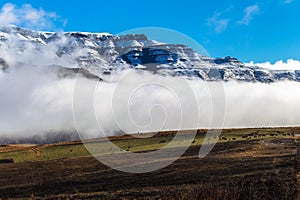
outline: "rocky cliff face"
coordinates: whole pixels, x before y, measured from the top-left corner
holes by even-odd
[[[67,33],[40,32],[24,29],[14,26],[0,28],[0,50],[5,51],[5,48],[13,50],[21,56],[19,62],[26,63],[27,61],[22,60],[22,54],[26,54],[29,45],[38,58],[40,51],[44,50],[54,51],[56,58],[49,61],[48,65],[52,66],[62,65],[59,61],[67,58],[69,62],[64,62],[63,67],[72,68],[82,68],[93,74],[98,76],[107,75],[116,70],[121,70],[131,68],[150,71],[157,74],[175,76],[183,76],[189,78],[201,79],[209,81],[229,81],[231,80],[253,82],[261,82],[268,83],[283,80],[300,81],[300,71],[284,70],[269,70],[253,66],[245,66],[245,64],[232,57],[218,58],[213,58],[202,56],[189,47],[183,45],[167,44],[148,39],[146,35],[132,35],[114,36],[108,33],[65,32]],[[0,68],[4,70],[8,68],[10,64],[9,59],[5,54],[0,55]]]

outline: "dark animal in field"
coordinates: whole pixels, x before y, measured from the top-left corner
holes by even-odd
[[[261,137],[265,137],[267,135],[263,134],[258,135]]]
[[[12,159],[0,159],[0,164],[10,163],[14,163],[15,161]]]

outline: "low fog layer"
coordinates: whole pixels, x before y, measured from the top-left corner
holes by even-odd
[[[176,129],[180,128],[185,129],[192,128],[209,127],[213,109],[216,105],[212,105],[210,89],[214,90],[214,87],[220,87],[220,83],[214,82],[207,83],[197,80],[186,80],[190,88],[185,87],[180,90],[182,79],[156,76],[145,73],[130,73],[130,80],[121,88],[131,94],[130,99],[119,98],[116,88],[120,87],[118,81],[122,75],[114,75],[114,80],[98,82],[96,89],[94,91],[95,80],[67,78],[62,79],[49,72],[46,67],[22,66],[16,65],[6,72],[0,72],[0,105],[1,109],[0,118],[0,138],[21,138],[33,136],[48,137],[52,133],[76,133],[76,127],[85,138],[96,137],[102,135],[113,135],[125,133],[130,133]],[[226,82],[221,84],[224,88],[225,96],[219,95],[214,95],[214,103],[223,104],[225,99],[225,106],[224,127],[254,127],[277,126],[294,126],[299,125],[300,114],[299,97],[300,82],[280,82],[268,84],[258,83],[248,83]],[[94,94],[94,117],[89,113],[91,101],[87,96],[92,95],[83,93],[77,102],[75,115],[80,115],[80,121],[74,124],[73,100],[75,84],[79,79],[81,91]],[[189,105],[192,99],[183,97],[179,103],[177,98],[186,96],[186,90],[192,90],[199,105],[199,116],[195,112],[196,106],[181,106],[184,104]],[[199,123],[196,127],[190,127],[184,124],[180,124],[181,117],[189,118],[194,121],[195,117]],[[132,84],[139,83],[140,79],[150,81],[154,84],[141,85],[139,89],[132,90]],[[179,88],[174,95],[171,89],[158,86],[154,83],[166,83]],[[122,107],[113,113],[113,107],[117,105],[125,105]],[[186,113],[192,113],[182,117],[181,112],[184,107]],[[97,125],[90,118],[96,117],[100,125]],[[124,122],[129,122],[137,125],[126,126]],[[125,87],[128,83],[128,92]],[[130,112],[130,118],[127,117]]]
[[[300,110],[298,105],[300,101],[300,82],[282,81],[273,83],[221,82],[206,82],[199,80],[190,80],[179,77],[169,77],[156,75],[132,69],[120,71],[105,77],[103,81],[98,82],[94,79],[68,77],[63,78],[57,74],[58,70],[53,70],[58,65],[66,67],[78,67],[77,63],[71,59],[85,52],[84,48],[72,53],[76,55],[66,55],[59,58],[56,54],[59,44],[66,42],[64,37],[48,46],[41,46],[38,52],[30,43],[26,45],[13,39],[0,49],[0,54],[10,67],[4,70],[0,70],[0,142],[14,141],[23,142],[28,138],[36,138],[32,141],[50,142],[59,135],[62,140],[77,139],[79,131],[80,138],[90,138],[128,133],[132,133],[167,130],[206,128],[291,126],[299,126]],[[284,64],[285,68],[293,68],[296,61],[290,61]],[[283,62],[278,62],[271,68],[276,68]],[[23,51],[19,51],[18,46],[22,46]],[[268,63],[264,65],[272,65]]]

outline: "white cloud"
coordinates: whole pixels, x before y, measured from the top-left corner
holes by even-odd
[[[0,26],[4,26],[12,23],[19,23],[19,21],[18,17],[14,14],[14,10],[15,8],[13,4],[8,4],[10,3],[6,4],[2,7],[0,15]]]
[[[249,23],[253,18],[253,16],[258,14],[260,10],[259,6],[257,5],[254,5],[250,6],[244,9],[244,15],[243,19],[242,19],[237,23],[241,24],[248,25]]]
[[[230,19],[222,18],[221,19],[221,15],[220,13],[216,13],[214,16],[208,19],[208,25],[214,28],[214,30],[216,33],[220,33],[226,30],[228,26],[229,20]]]
[[[296,0],[284,0],[284,4],[289,4],[295,1]]]
[[[20,7],[10,3],[6,3],[1,9],[0,14],[0,27],[6,26],[12,24],[32,29],[50,29],[54,27],[54,21],[55,21],[60,18],[53,12],[47,12],[40,8],[38,9],[34,8],[29,4],[25,4]]]
[[[300,70],[300,61],[292,59],[289,59],[285,62],[281,60],[278,61],[273,64],[269,62],[259,63],[254,63],[252,60],[250,63],[246,63],[247,66],[255,66],[253,65],[260,67],[269,69],[278,70]]]
[[[151,127],[161,127],[161,122],[168,121],[168,126],[164,126],[164,130],[178,129],[178,127],[193,128],[209,127],[210,120],[213,115],[213,110],[210,91],[205,87],[205,83],[200,80],[187,80],[192,89],[195,93],[196,99],[199,104],[199,116],[191,114],[198,108],[190,106],[191,98],[186,98],[182,105],[187,105],[184,112],[178,103],[177,97],[185,97],[187,91],[183,89],[174,96],[164,88],[148,87],[137,91],[130,101],[122,96],[115,101],[125,108],[117,112],[113,111],[112,103],[114,98],[114,93],[117,83],[113,82],[100,82],[93,96],[95,100],[94,111],[90,112],[90,93],[93,89],[94,83],[90,80],[82,80],[80,86],[82,91],[86,91],[77,102],[78,109],[76,113],[82,119],[75,125],[80,130],[84,130],[80,136],[90,138],[106,135],[112,135],[125,132],[132,133],[147,129],[142,126],[151,122],[149,131],[153,131]],[[73,119],[74,112],[72,108],[75,79],[57,79],[49,74],[38,71],[30,66],[27,66],[3,75],[0,79],[0,91],[3,96],[0,100],[1,105],[0,122],[0,137],[30,137],[36,135],[46,137],[48,133],[65,132],[69,133],[75,131],[75,126]],[[300,82],[280,82],[271,84],[255,83],[238,83],[233,81],[223,83],[225,93],[225,97],[216,96],[214,102],[222,104],[225,98],[226,117],[224,123],[224,127],[254,127],[277,126],[294,126],[299,125],[300,111],[299,102],[300,98],[299,94]],[[177,87],[181,87],[177,78],[141,75],[136,73],[128,83],[122,87],[129,88],[141,79],[160,83],[161,79]],[[179,123],[180,117],[180,111],[190,114],[183,118],[200,121],[198,127],[190,127]],[[126,122],[131,119],[140,126],[131,127]],[[219,87],[217,82],[208,82],[209,88]],[[101,126],[101,132],[99,128],[99,124],[95,123],[95,115]],[[158,104],[162,109],[156,110]],[[127,118],[129,111],[131,118]]]
[[[209,88],[218,88],[220,82],[211,82],[205,83],[199,80],[186,80],[195,94],[196,100],[199,104],[199,116],[191,114],[197,109],[191,103],[193,99],[186,95],[187,91],[179,81],[179,77],[165,77],[139,73],[134,73],[128,80],[129,82],[122,88],[139,88],[131,86],[140,80],[156,83],[167,81],[168,85],[180,88],[174,96],[163,88],[151,87],[146,87],[142,90],[135,90],[139,93],[132,93],[128,90],[129,94],[135,94],[130,101],[122,96],[114,97],[118,81],[105,81],[99,83],[94,96],[96,104],[91,104],[88,96],[94,85],[93,80],[84,79],[81,91],[86,92],[81,94],[77,105],[79,109],[78,116],[82,116],[83,120],[76,124],[77,128],[85,130],[86,137],[97,137],[99,133],[99,125],[94,123],[95,115],[105,134],[110,135],[126,132],[131,133],[141,131],[140,126],[135,130],[125,124],[126,120],[133,119],[135,123],[143,125],[151,122],[154,127],[159,127],[165,118],[168,123],[163,127],[167,130],[178,129],[181,109],[189,115],[181,117],[189,122],[195,119],[199,122],[199,126],[191,127],[183,123],[181,127],[192,128],[209,127],[210,120],[214,113],[212,103],[221,104],[225,102],[226,117],[224,123],[224,127],[294,126],[299,125],[300,113],[299,103],[300,99],[299,92],[300,82],[284,81],[270,84],[256,83],[239,83],[232,81],[223,83],[225,94],[225,98],[221,95],[214,97],[216,101],[212,101],[212,95]],[[59,79],[48,71],[48,65],[55,64],[67,66],[75,66],[68,57],[57,57],[56,53],[59,45],[67,41],[63,39],[42,47],[38,53],[30,43],[25,46],[22,41],[12,41],[8,46],[2,45],[0,49],[0,55],[10,66],[8,73],[0,73],[0,138],[5,136],[20,138],[24,137],[39,136],[48,137],[48,133],[75,132],[75,126],[73,116],[74,112],[73,108],[75,79]],[[286,68],[300,69],[300,61],[290,59],[286,62],[280,61],[274,64],[268,63],[257,64],[263,67]],[[122,109],[114,114],[112,105],[121,105]],[[121,130],[115,119],[120,119],[117,122],[123,122],[121,128],[126,127]],[[183,101],[178,104],[177,97],[184,97]],[[132,118],[126,117],[129,110]],[[112,99],[116,99],[116,104],[112,104]],[[20,47],[24,48],[23,52],[19,51]],[[90,112],[91,105],[95,109]],[[158,105],[164,109],[156,109]],[[179,107],[183,104],[187,107]],[[206,84],[210,86],[207,89]],[[163,116],[164,112],[168,114]]]
[[[149,132],[158,127],[164,130],[177,129],[181,127],[190,129],[194,128],[209,127],[211,118],[217,109],[213,106],[225,104],[226,115],[224,123],[224,127],[251,127],[299,125],[300,113],[299,103],[300,99],[299,93],[300,83],[288,81],[269,84],[257,83],[239,83],[232,81],[223,83],[225,95],[217,94],[212,102],[212,91],[219,91],[220,82],[204,82],[200,80],[186,80],[190,88],[185,88],[179,77],[166,77],[140,73],[131,74],[124,86],[118,83],[117,78],[124,77],[123,74],[113,75],[112,80],[100,82],[94,91],[94,80],[81,79],[79,86],[84,93],[79,93],[79,98],[74,98],[75,79],[59,79],[48,71],[50,64],[57,64],[67,66],[74,66],[68,57],[56,57],[57,47],[65,40],[46,45],[38,52],[29,44],[22,53],[17,50],[25,44],[20,41],[15,41],[6,48],[3,44],[0,49],[0,54],[10,65],[8,73],[0,73],[0,140],[5,137],[16,138],[39,136],[46,139],[49,133],[75,133],[74,114],[81,116],[82,120],[75,124],[77,129],[82,130],[82,137],[99,137],[99,133],[110,135],[121,133],[131,133],[140,131]],[[174,93],[164,87],[146,87],[142,88],[135,84],[140,82],[163,83],[173,86],[178,92]],[[288,60],[285,64],[281,61],[273,65],[277,67],[284,66],[294,66],[300,69],[300,61]],[[192,114],[197,108],[192,103],[194,99],[199,105],[199,115]],[[190,126],[190,122],[196,119],[200,126]],[[195,97],[187,96],[188,89],[194,91]],[[137,126],[136,128],[126,123],[131,119]],[[116,92],[116,87],[121,87],[121,93]],[[119,105],[121,109],[113,110],[115,105]],[[76,101],[76,113],[73,109]],[[125,97],[130,94],[130,101]],[[100,123],[103,132],[99,131]],[[178,103],[179,97],[184,99]],[[264,63],[265,67],[272,64]],[[95,100],[91,103],[90,97]],[[127,116],[129,111],[131,118]],[[96,116],[98,121],[94,121]]]

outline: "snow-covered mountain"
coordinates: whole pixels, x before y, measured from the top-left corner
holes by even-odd
[[[181,76],[193,79],[201,79],[211,81],[221,80],[226,81],[234,80],[238,81],[257,82],[269,83],[281,80],[285,80],[300,81],[300,70],[271,70],[260,68],[256,66],[248,66],[236,59],[231,57],[219,58],[212,58],[200,55],[192,49],[184,45],[174,44],[167,44],[148,39],[145,34],[116,36],[106,33],[68,32],[63,32],[59,33],[34,31],[25,29],[15,26],[0,28],[0,52],[14,51],[20,56],[17,62],[21,63],[34,62],[33,59],[24,59],[28,53],[35,54],[37,58],[44,54],[54,55],[54,57],[49,56],[47,63],[50,66],[60,66],[64,68],[83,68],[87,77],[95,77],[92,75],[87,75],[88,72],[96,75],[100,77],[108,75],[114,71],[130,68],[134,68],[138,70],[145,70],[162,75]],[[8,69],[16,60],[12,61],[9,53],[0,53],[0,67],[4,70]],[[55,70],[60,73],[65,73],[67,70]]]

